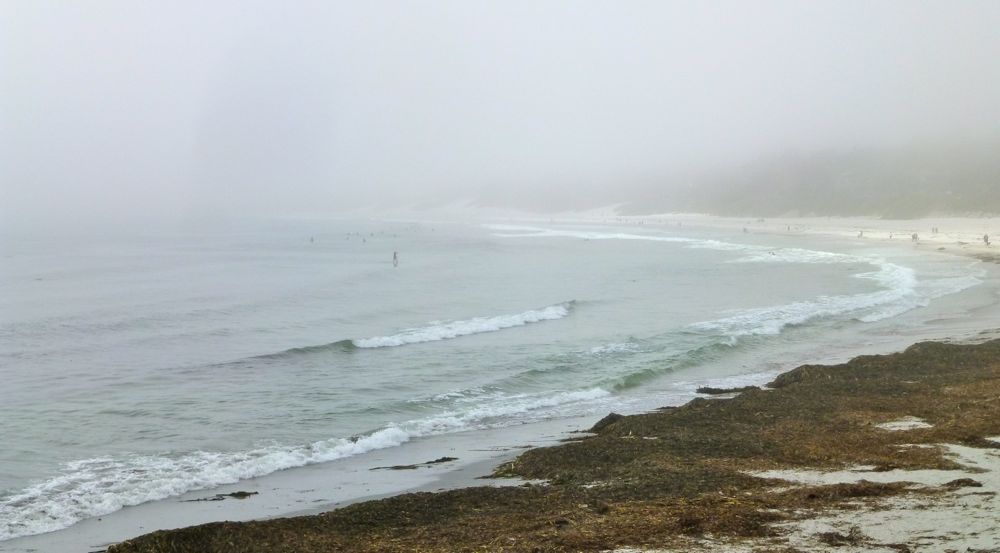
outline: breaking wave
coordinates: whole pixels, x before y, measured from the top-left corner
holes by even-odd
[[[406,329],[391,335],[342,340],[326,344],[293,348],[277,353],[258,356],[259,359],[279,359],[292,356],[330,352],[349,352],[362,349],[393,347],[451,339],[471,335],[498,331],[544,321],[561,319],[570,315],[576,304],[575,299],[565,302],[516,314],[474,318],[454,321],[434,321],[425,326]]]
[[[106,515],[126,507],[262,476],[282,470],[331,461],[400,445],[419,437],[501,426],[549,416],[551,410],[608,397],[610,392],[597,387],[583,390],[496,395],[488,400],[421,419],[392,424],[365,435],[324,440],[302,445],[276,445],[235,452],[214,452],[198,451],[175,456],[165,455],[136,455],[119,458],[107,457],[78,460],[64,464],[57,476],[0,499],[0,541],[62,529],[88,518]]]
[[[407,329],[392,335],[351,340],[357,348],[372,348],[391,347],[450,339],[463,336],[497,331],[543,321],[560,319],[570,316],[576,301],[571,301],[511,315],[504,315],[489,317],[480,317],[464,320],[434,323],[424,327]]]
[[[814,320],[846,316],[862,322],[873,322],[893,317],[919,307],[925,306],[933,299],[958,292],[982,283],[976,275],[920,282],[911,268],[892,263],[876,256],[855,255],[798,248],[770,248],[763,246],[733,243],[709,239],[699,239],[650,234],[603,232],[504,225],[487,225],[502,237],[558,237],[594,240],[640,240],[675,243],[691,248],[735,252],[744,254],[730,263],[868,264],[875,270],[853,276],[876,282],[881,289],[874,292],[849,295],[821,296],[813,299],[775,306],[742,310],[727,317],[695,324],[691,328],[701,331],[719,333],[731,342],[742,336],[779,334],[786,327],[804,324]]]

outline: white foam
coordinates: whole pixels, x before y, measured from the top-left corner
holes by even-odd
[[[125,507],[181,495],[187,492],[229,484],[286,469],[330,461],[400,445],[418,437],[482,428],[496,427],[556,416],[559,410],[608,397],[611,393],[599,387],[584,390],[512,395],[495,394],[461,411],[446,412],[435,416],[391,425],[365,436],[323,440],[300,446],[267,446],[239,452],[193,452],[178,456],[135,455],[122,458],[97,458],[80,460],[64,464],[59,476],[31,486],[0,501],[0,541],[62,529],[84,519],[106,515]]]
[[[854,275],[860,278],[872,278],[885,288],[879,291],[853,295],[821,296],[813,300],[798,302],[777,306],[744,311],[732,317],[692,325],[696,328],[721,331],[731,337],[750,335],[771,335],[780,333],[785,327],[803,324],[813,320],[831,317],[851,317],[861,322],[870,323],[892,318],[917,308],[928,306],[931,300],[961,291],[981,283],[979,279],[972,276],[919,283],[911,269],[882,261],[882,267],[876,272]]]
[[[874,425],[878,428],[889,431],[904,431],[918,429],[932,428],[933,426],[922,419],[917,417],[909,416],[896,420]]]
[[[503,417],[510,418],[511,415],[521,415],[532,412],[557,407],[602,399],[611,396],[610,392],[599,387],[574,391],[564,391],[553,393],[505,395],[494,401],[481,404],[464,414],[464,418],[468,421],[491,421]],[[516,423],[523,423],[525,419],[519,418]]]
[[[639,350],[638,344],[631,342],[625,342],[621,343],[613,343],[594,347],[589,350],[589,353],[593,355],[606,355],[620,353],[633,353]]]
[[[6,499],[0,506],[0,540],[62,529],[86,518],[105,515],[124,507],[180,495],[186,492],[232,483],[285,469],[338,459],[373,450],[402,444],[412,438],[411,434],[401,428],[388,428],[356,440],[340,439],[320,441],[301,447],[265,447],[237,453],[195,452],[174,458],[166,456],[133,456],[122,459],[102,458],[79,460],[65,464],[61,475],[30,487]]]
[[[466,320],[439,322],[423,327],[407,329],[393,335],[358,339],[351,341],[355,346],[361,348],[377,348],[444,340],[469,335],[490,332],[548,320],[556,320],[566,317],[571,313],[573,302],[567,302],[517,314],[488,317],[479,317]]]
[[[835,254],[831,256],[815,255],[802,255],[806,259],[814,259],[824,263],[850,263],[865,262],[877,266],[877,270],[855,276],[877,281],[885,289],[875,292],[850,295],[820,296],[814,299],[769,307],[745,310],[726,318],[694,324],[692,328],[708,331],[719,332],[731,338],[749,335],[776,335],[789,326],[803,324],[815,319],[840,316],[854,316],[863,322],[871,322],[896,315],[919,306],[923,300],[915,292],[917,281],[912,269],[877,259]]]
[[[737,263],[805,263],[832,264],[866,264],[875,267],[874,271],[855,275],[856,278],[873,280],[883,289],[875,292],[851,295],[821,296],[812,300],[741,311],[731,316],[692,325],[694,329],[721,333],[732,341],[746,335],[776,335],[787,327],[806,323],[812,320],[830,317],[846,316],[867,323],[894,317],[916,308],[928,305],[931,300],[961,291],[981,283],[979,274],[920,282],[911,268],[888,262],[880,257],[855,255],[798,248],[769,248],[762,246],[732,243],[715,240],[686,238],[669,236],[583,231],[535,227],[493,225],[488,228],[508,232],[497,236],[516,237],[567,237],[589,239],[647,240],[652,241],[682,243],[690,248],[740,252],[746,255],[730,262]]]
[[[679,243],[698,243],[706,241],[679,237],[660,235],[650,235],[616,232],[603,232],[561,229],[553,229],[537,227],[504,225],[486,225],[487,228],[506,232],[493,234],[498,237],[519,238],[577,238],[587,240],[637,240]]]

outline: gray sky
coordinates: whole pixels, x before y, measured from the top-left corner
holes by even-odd
[[[917,141],[996,135],[1000,126],[1000,2],[836,1],[743,2],[434,1],[420,2],[181,2],[0,0],[0,224],[72,224],[76,221],[166,219],[217,214],[285,214],[457,198],[572,198],[686,168],[730,164],[785,150],[905,145]]]

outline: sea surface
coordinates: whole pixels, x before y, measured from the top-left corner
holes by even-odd
[[[311,464],[330,462],[425,437],[620,410],[635,411],[692,398],[699,382],[751,383],[780,369],[797,349],[844,351],[877,336],[890,336],[944,317],[954,320],[997,299],[982,291],[985,272],[979,261],[882,243],[825,239],[796,233],[759,234],[675,224],[638,225],[530,223],[504,224],[378,221],[296,221],[251,222],[214,231],[6,239],[0,257],[0,540],[58,530],[126,507]]]

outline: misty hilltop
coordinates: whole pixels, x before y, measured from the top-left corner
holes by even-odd
[[[219,0],[208,5],[111,0],[86,4],[41,0],[0,4],[0,231],[75,231],[82,225],[146,228],[154,221],[179,229],[194,221],[342,214],[463,203],[554,212],[624,204],[629,211],[685,211],[762,216],[786,213],[909,217],[932,213],[1000,213],[1000,194],[994,193],[1000,147],[1000,1],[977,0],[950,3],[909,1],[609,2],[590,0],[475,2],[444,0],[420,3],[303,0],[292,6],[261,0]]]
[[[481,190],[474,203],[482,206],[515,208],[541,212],[590,209],[615,205],[621,214],[692,213],[726,216],[774,217],[779,216],[865,216],[892,219],[906,219],[937,215],[972,216],[1000,214],[1000,140],[983,140],[975,142],[939,143],[905,147],[798,152],[790,150],[744,163],[720,162],[714,167],[619,178],[614,180],[581,179],[573,183],[574,194],[564,194],[570,185],[560,182],[551,187],[539,187],[529,192],[512,188],[495,187]]]
[[[886,218],[913,218],[932,215],[979,215],[1000,213],[1000,144],[986,143],[973,146],[941,146],[891,150],[863,150],[785,154],[734,167],[705,172],[694,176],[666,178],[661,185],[646,185],[632,191],[621,210],[630,214],[662,212],[692,212],[734,216],[876,216]]]

